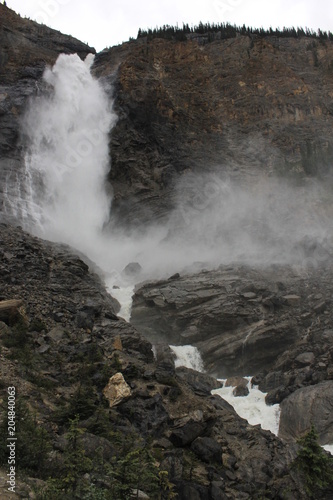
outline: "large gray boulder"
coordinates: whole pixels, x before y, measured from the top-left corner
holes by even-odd
[[[319,436],[319,440],[320,444],[328,444],[333,443],[333,380],[328,380],[313,386],[304,387],[294,392],[284,400],[281,405],[281,412],[279,433],[279,437],[287,441],[291,441],[301,436],[307,432],[313,424]]]

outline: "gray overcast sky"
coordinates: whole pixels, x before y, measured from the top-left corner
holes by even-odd
[[[139,27],[143,28],[180,23],[198,24],[200,22],[227,22],[255,27],[268,27],[299,26],[333,31],[333,0],[166,0],[34,0],[7,0],[7,5],[20,14],[43,23],[88,43],[99,51],[105,48],[128,40],[130,36],[136,37]]]

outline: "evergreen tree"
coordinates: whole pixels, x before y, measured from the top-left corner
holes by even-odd
[[[86,457],[82,444],[80,442],[80,437],[86,430],[78,427],[79,417],[77,414],[74,419],[70,421],[70,428],[67,436],[68,440],[68,446],[65,453],[65,461],[66,475],[63,481],[64,486],[66,491],[71,491],[74,499],[80,488],[80,480],[85,473],[89,472],[92,468],[92,463],[90,459]]]
[[[212,24],[208,22],[204,24],[200,21],[199,24],[190,28],[188,24],[183,23],[182,27],[165,25],[159,28],[145,30],[139,29],[137,38],[147,37],[148,41],[154,38],[161,38],[182,41],[187,41],[185,34],[195,33],[207,35],[206,43],[213,41],[217,38],[209,34],[219,32],[221,39],[235,38],[239,34],[245,36],[249,36],[254,35],[262,37],[268,36],[287,37],[295,38],[304,36],[321,40],[332,40],[333,36],[330,32],[319,30],[316,32],[308,28],[289,28],[285,27],[281,30],[277,27],[274,31],[271,27],[268,29],[247,27],[244,25],[240,27],[226,23]]]
[[[329,486],[333,485],[333,458],[326,453],[318,443],[318,435],[313,425],[312,424],[310,431],[304,436],[298,440],[299,448],[297,456],[294,462],[294,466],[304,475],[307,493],[311,498],[315,498],[318,489],[323,489]]]

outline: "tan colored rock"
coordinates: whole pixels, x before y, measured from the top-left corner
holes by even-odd
[[[6,323],[11,324],[15,323],[18,319],[20,315],[20,309],[23,303],[22,300],[10,299],[12,300],[5,300],[0,302],[0,320],[5,322]]]
[[[109,380],[107,386],[103,389],[103,393],[105,397],[109,402],[110,408],[112,408],[131,396],[131,390],[129,386],[126,382],[122,374],[123,373],[118,372],[113,376]]]
[[[300,303],[301,297],[297,295],[287,295],[282,298],[288,303],[288,304],[292,306],[294,305],[298,305]]]
[[[226,387],[234,387],[241,386],[246,387],[249,381],[244,378],[239,376],[235,376],[233,377],[228,377],[225,384]]]
[[[238,377],[237,376],[233,377],[229,377],[226,381],[225,386],[228,387],[234,387],[233,391],[233,395],[236,397],[240,397],[247,396],[249,393],[248,384],[248,380],[242,377]]]
[[[120,335],[117,335],[114,340],[113,345],[114,349],[117,350],[122,351],[123,349],[121,340]]]

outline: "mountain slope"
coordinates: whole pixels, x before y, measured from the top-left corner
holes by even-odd
[[[201,45],[196,41],[179,42],[161,39],[140,39],[98,54],[95,66],[96,74],[112,81],[115,87],[115,110],[120,117],[111,137],[112,170],[110,175],[115,190],[114,211],[118,208],[124,222],[132,222],[134,212],[136,222],[165,217],[167,211],[175,202],[175,186],[185,172],[217,172],[218,176],[228,175],[245,183],[271,175],[296,177],[328,175],[332,159],[333,91],[333,42],[306,38],[278,38],[274,36],[261,37],[253,35],[218,41]]]

